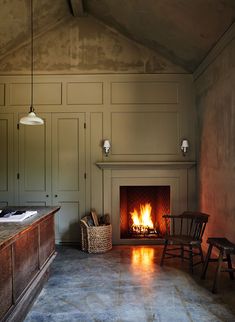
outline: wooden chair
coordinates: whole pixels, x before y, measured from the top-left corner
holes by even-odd
[[[163,266],[164,260],[168,258],[173,258],[178,257],[184,260],[184,259],[189,260],[189,268],[192,274],[194,266],[204,262],[203,254],[201,246],[202,238],[208,221],[209,215],[199,212],[195,212],[187,211],[179,215],[164,215],[163,217],[166,223],[166,233],[163,252],[162,255],[160,265]],[[194,262],[194,256],[200,256],[200,261]],[[185,256],[185,253],[188,253],[188,256]]]

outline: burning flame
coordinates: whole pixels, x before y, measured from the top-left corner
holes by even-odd
[[[145,205],[141,205],[140,203],[140,212],[139,214],[135,208],[133,212],[130,212],[133,223],[134,228],[135,227],[153,228],[154,226],[151,217],[151,212],[152,208],[150,203],[146,203]]]

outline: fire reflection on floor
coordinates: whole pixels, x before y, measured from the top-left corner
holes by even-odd
[[[132,249],[131,258],[131,268],[133,273],[136,274],[141,274],[144,272],[149,272],[149,274],[144,274],[144,282],[150,281],[152,278],[152,272],[155,272],[156,267],[156,263],[154,261],[155,248],[145,247],[140,246],[142,247],[140,247],[136,247]]]

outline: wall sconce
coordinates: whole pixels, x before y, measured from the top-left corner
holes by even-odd
[[[103,147],[105,154],[105,155],[107,158],[111,147],[110,141],[106,139],[106,140],[103,141]]]
[[[181,149],[184,157],[185,155],[186,157],[187,150],[188,152],[189,144],[189,143],[187,139],[183,139],[181,145]]]

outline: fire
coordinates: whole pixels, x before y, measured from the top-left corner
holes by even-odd
[[[141,205],[140,203],[140,210],[139,214],[138,212],[135,208],[133,212],[130,212],[133,223],[132,227],[133,231],[145,233],[147,229],[153,229],[154,227],[151,217],[151,214],[152,208],[150,203],[146,203],[145,205]]]

